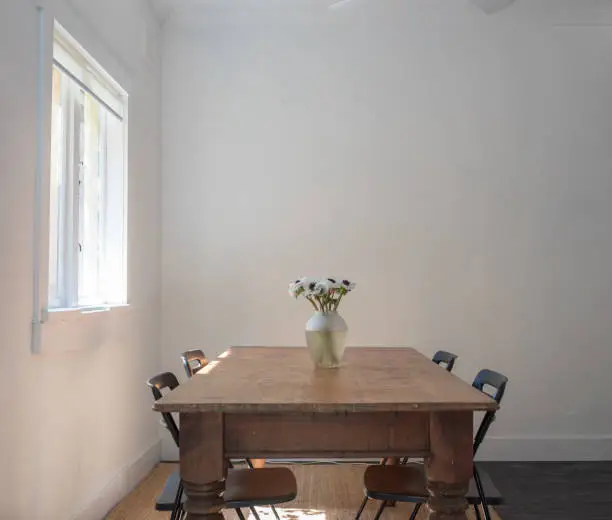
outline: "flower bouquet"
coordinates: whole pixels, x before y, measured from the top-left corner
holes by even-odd
[[[315,278],[305,277],[292,282],[289,286],[289,294],[296,299],[303,298],[311,304],[315,312],[306,324],[306,342],[312,358],[316,365],[325,368],[334,368],[340,364],[346,345],[346,339],[348,328],[345,321],[338,313],[338,308],[345,295],[354,289],[356,284],[348,280],[341,280],[329,277]]]

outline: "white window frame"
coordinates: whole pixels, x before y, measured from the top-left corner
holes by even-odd
[[[53,66],[61,78],[61,90],[62,102],[59,109],[62,113],[63,128],[59,139],[65,143],[60,149],[66,152],[66,157],[51,157],[56,161],[60,160],[66,171],[60,197],[64,201],[60,208],[72,214],[59,216],[60,222],[58,236],[57,256],[52,258],[52,245],[49,244],[49,275],[47,305],[48,311],[105,309],[114,306],[124,306],[128,303],[127,280],[127,204],[128,154],[127,93],[68,33],[56,20],[54,28]],[[114,126],[114,137],[122,140],[121,155],[109,159],[107,146],[100,146],[107,154],[99,154],[101,192],[98,202],[103,209],[98,212],[101,220],[98,225],[98,248],[94,254],[97,262],[104,265],[97,272],[98,291],[92,298],[80,292],[79,279],[83,279],[84,258],[83,247],[83,221],[85,198],[83,194],[83,170],[85,166],[85,139],[83,122],[86,95],[91,106],[95,101],[103,131],[99,131],[99,140],[105,140],[108,134],[107,125]],[[107,161],[122,161],[120,174],[106,177]],[[111,225],[104,221],[111,212],[111,207],[122,211],[113,211],[122,220]],[[49,212],[49,237],[54,223],[54,216]],[[112,182],[115,190],[108,190]]]

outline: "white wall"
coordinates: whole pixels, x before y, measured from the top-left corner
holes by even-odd
[[[470,381],[479,367],[497,368],[511,378],[505,405],[484,452],[487,457],[505,459],[565,459],[612,458],[611,362],[612,324],[612,33],[606,28],[570,25],[611,20],[609,4],[577,1],[518,1],[509,10],[488,17],[468,2],[419,0],[355,2],[353,8],[296,16],[262,10],[248,19],[228,10],[168,23],[163,53],[163,366],[179,371],[178,352],[199,345],[211,356],[230,344],[301,345],[309,306],[289,300],[285,283],[300,275],[326,273],[354,278],[359,287],[342,308],[353,344],[412,345],[429,354],[442,347],[459,353],[458,374]]]
[[[37,33],[35,3],[28,0],[4,0],[0,6],[0,323],[0,408],[2,415],[0,430],[0,517],[12,520],[65,520],[75,518],[99,519],[150,467],[160,456],[157,418],[151,411],[151,397],[143,382],[159,369],[160,254],[160,123],[159,41],[157,24],[143,2],[118,0],[60,0],[47,2],[47,50],[54,15],[130,93],[129,164],[129,278],[131,309],[89,316],[63,326],[43,325],[43,355],[30,355],[30,327],[32,303],[32,256],[34,201]],[[147,26],[150,39],[146,54],[143,45]],[[78,349],[71,352],[56,352],[61,349]]]

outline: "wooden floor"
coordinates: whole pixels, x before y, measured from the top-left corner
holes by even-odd
[[[341,464],[343,465],[299,465],[291,466],[297,478],[299,493],[297,500],[276,508],[283,520],[349,520],[353,519],[363,497],[362,490],[362,477],[365,465]],[[155,499],[162,488],[168,475],[177,467],[173,464],[160,464],[146,479],[107,516],[107,520],[168,520],[169,513],[158,512],[154,510]],[[387,509],[383,516],[383,520],[407,520],[413,507],[404,503]],[[378,505],[371,501],[363,515],[363,520],[372,520]],[[266,508],[258,508],[258,512],[262,520],[274,520],[273,514]],[[226,519],[237,520],[237,515],[232,511],[225,511]],[[423,508],[417,520],[426,520],[426,515]],[[469,519],[474,520],[473,510],[469,510]],[[495,520],[500,520],[499,516],[494,515]],[[243,510],[246,516],[247,510]]]

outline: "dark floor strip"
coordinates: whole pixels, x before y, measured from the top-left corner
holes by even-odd
[[[496,486],[504,496],[506,505],[498,508],[502,520],[612,520],[612,462],[546,463],[528,463],[490,462],[480,464],[491,476]]]

